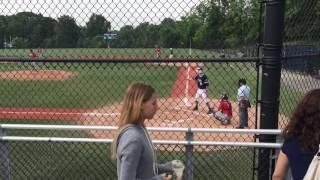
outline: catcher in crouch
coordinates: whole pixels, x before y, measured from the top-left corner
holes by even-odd
[[[222,125],[226,125],[230,124],[230,122],[232,118],[232,106],[230,102],[226,93],[224,93],[221,97],[221,99],[218,106],[218,111],[214,113],[213,112],[213,117],[222,122],[221,123]]]
[[[198,89],[195,96],[195,102],[196,104],[194,108],[193,107],[193,111],[197,111],[198,109],[199,99],[200,95],[204,101],[205,101],[208,108],[208,110],[207,114],[212,114],[213,112],[209,104],[209,102],[207,94],[209,82],[208,83],[208,78],[204,73],[202,68],[200,67],[199,67],[196,69],[197,75],[194,79],[197,83]]]

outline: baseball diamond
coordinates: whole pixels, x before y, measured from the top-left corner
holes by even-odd
[[[285,162],[285,147],[290,137],[290,127],[296,119],[296,107],[308,91],[320,88],[320,51],[319,0],[274,0],[270,1],[248,0],[180,0],[146,1],[141,0],[119,1],[91,0],[58,1],[36,0],[23,1],[3,0],[0,5],[0,180],[37,179],[98,180],[113,179],[143,179],[153,177],[165,180],[262,180],[274,178],[275,160]],[[137,139],[130,135],[126,138],[131,144],[121,149],[117,140],[110,144],[117,132],[116,126],[123,127],[120,120],[125,124],[142,123],[136,120],[144,120],[149,132],[142,128],[147,141],[139,146]],[[124,97],[131,99],[129,85],[136,83],[152,86],[152,97],[146,97],[147,92],[139,94],[139,99],[123,104]],[[121,164],[130,167],[136,174],[121,178]],[[170,162],[166,173],[159,172],[156,164]],[[152,164],[152,172],[144,167],[135,172],[134,164]],[[281,169],[280,175],[292,180],[290,171]],[[116,161],[111,157],[122,153],[131,154],[125,161],[121,154]],[[145,162],[141,163],[141,159],[131,160],[143,153]],[[284,163],[292,169],[294,163]]]

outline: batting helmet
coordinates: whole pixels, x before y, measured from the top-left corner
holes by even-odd
[[[203,68],[202,67],[198,67],[197,66],[196,71],[199,75],[202,75],[203,73]]]

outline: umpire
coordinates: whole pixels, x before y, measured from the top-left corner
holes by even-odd
[[[239,117],[240,123],[238,127],[237,128],[241,129],[248,128],[248,108],[251,107],[249,99],[250,93],[250,88],[247,84],[245,79],[239,79],[238,83],[239,89],[238,87],[237,98],[239,106]]]

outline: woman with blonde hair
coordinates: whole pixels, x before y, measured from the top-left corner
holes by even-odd
[[[170,180],[173,176],[166,173],[173,173],[170,162],[163,165],[157,164],[155,147],[154,146],[144,124],[146,120],[152,119],[158,110],[157,100],[155,90],[149,85],[142,83],[133,83],[128,88],[124,100],[122,108],[116,136],[112,144],[112,158],[117,159],[117,170],[118,180]]]
[[[284,180],[288,167],[292,168],[291,169],[293,180],[302,180],[304,177],[313,158],[317,152],[320,141],[320,89],[314,89],[307,93],[300,101],[296,107],[288,124],[283,132],[284,138],[284,142],[278,157],[275,170],[273,176],[273,180]]]

